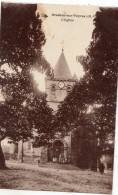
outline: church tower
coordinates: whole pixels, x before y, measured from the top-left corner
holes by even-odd
[[[72,76],[68,65],[64,54],[64,50],[62,48],[62,52],[60,56],[54,69],[54,73],[53,78],[47,77],[46,76],[45,82],[47,97],[47,101],[49,106],[55,111],[58,109],[58,104],[59,106],[60,102],[64,100],[64,99],[72,89],[73,86],[77,80],[77,76],[74,74],[73,78]]]

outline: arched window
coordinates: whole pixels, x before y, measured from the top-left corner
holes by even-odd
[[[53,85],[51,87],[51,94],[54,95],[55,95],[56,87],[57,86]]]
[[[67,95],[70,93],[71,89],[72,89],[70,85],[68,86],[67,87]]]

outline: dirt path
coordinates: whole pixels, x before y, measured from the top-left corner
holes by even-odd
[[[79,169],[78,168],[71,165],[66,165],[48,164],[40,166],[34,165],[24,164],[18,163],[8,162],[8,167],[11,169],[7,170],[2,170],[0,173],[0,188],[15,189],[37,190],[50,191],[55,191],[76,192],[82,192],[87,193],[85,192],[94,193],[103,193],[103,194],[107,193],[107,194],[111,193],[112,183],[112,173],[107,173],[103,175],[102,175],[98,173],[87,170],[84,171]]]

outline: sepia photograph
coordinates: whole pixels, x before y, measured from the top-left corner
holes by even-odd
[[[0,189],[24,190],[39,191],[66,192],[103,194],[112,194],[113,186],[114,158],[116,119],[117,83],[118,65],[118,8],[108,7],[69,5],[19,3],[3,2],[1,4],[1,20],[0,29],[1,33],[0,56]]]

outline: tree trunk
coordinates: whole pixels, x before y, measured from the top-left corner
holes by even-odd
[[[1,139],[0,142],[0,169],[6,169],[7,167],[6,166],[4,154],[2,148],[1,143]]]

